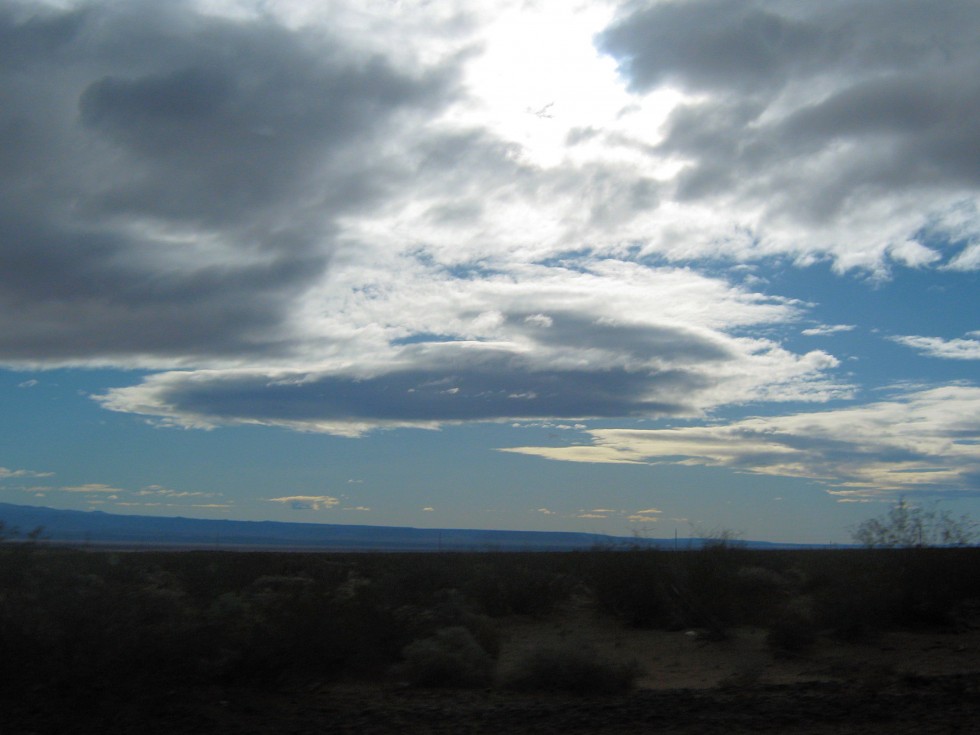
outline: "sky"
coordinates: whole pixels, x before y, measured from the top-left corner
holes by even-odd
[[[731,532],[756,540],[836,543],[900,498],[980,519],[980,10],[975,0],[649,0],[439,0],[0,0],[0,502],[119,513],[373,525],[578,531],[649,537]]]

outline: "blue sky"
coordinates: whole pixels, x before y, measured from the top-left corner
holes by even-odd
[[[10,0],[0,13],[0,500],[125,513],[390,525],[590,531],[667,537],[727,528],[762,541],[846,542],[849,528],[901,497],[980,518],[980,52],[974,39],[980,8],[975,2],[519,2],[342,2],[191,0],[169,3]]]

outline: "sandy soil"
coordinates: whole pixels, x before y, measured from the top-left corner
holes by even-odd
[[[592,645],[609,657],[638,661],[645,673],[638,682],[639,689],[664,690],[687,688],[700,689],[757,684],[795,684],[842,681],[867,683],[877,679],[900,678],[907,674],[930,677],[980,673],[980,629],[951,632],[902,632],[880,633],[864,642],[845,643],[826,637],[820,639],[803,654],[796,656],[774,656],[766,641],[766,631],[762,629],[736,629],[721,641],[710,640],[702,631],[629,630],[614,621],[599,619],[583,613],[566,617],[558,622],[512,621],[505,631],[505,643],[501,658],[502,667],[524,650],[546,642],[581,641]]]

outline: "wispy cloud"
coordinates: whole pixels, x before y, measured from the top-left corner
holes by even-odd
[[[937,337],[917,336],[895,336],[890,339],[896,342],[921,352],[930,357],[958,360],[980,360],[980,339],[974,338],[945,339]]]
[[[562,461],[624,463],[666,463],[727,467],[738,471],[815,480],[843,497],[871,494],[920,491],[980,493],[980,387],[950,386],[900,394],[889,400],[857,407],[781,416],[752,418],[724,424],[653,430],[599,429],[588,431],[592,441],[587,445],[568,447],[515,447],[502,450]]]
[[[821,326],[809,328],[802,330],[801,334],[805,336],[828,336],[839,333],[852,331],[856,328],[855,325],[819,325]]]
[[[10,479],[51,477],[55,474],[52,472],[41,472],[30,470],[20,469],[14,470],[4,467],[0,467],[0,482]]]
[[[127,492],[120,488],[105,484],[99,483],[87,483],[89,484],[70,486],[63,486],[51,489],[62,492],[86,494],[92,493],[97,494],[107,494],[118,495]]]
[[[188,498],[214,497],[216,493],[207,493],[199,491],[180,491],[172,489],[159,485],[149,485],[133,493],[137,496],[155,496],[175,499]]]

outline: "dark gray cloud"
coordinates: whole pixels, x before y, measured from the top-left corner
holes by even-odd
[[[737,96],[760,93],[769,96],[802,79],[814,84],[847,78],[918,72],[976,62],[974,31],[980,16],[980,9],[970,0],[949,0],[940,6],[928,0],[911,0],[897,4],[888,0],[869,0],[859,3],[836,0],[818,3],[802,3],[795,0],[748,0],[736,3],[719,0],[677,0],[627,4],[625,11],[598,39],[599,47],[620,60],[621,69],[635,90],[642,91],[667,83],[689,91],[721,93]]]
[[[181,423],[232,424],[242,422],[303,426],[343,432],[345,426],[356,427],[518,419],[677,415],[693,410],[691,401],[709,382],[694,370],[674,369],[656,370],[537,367],[518,354],[493,348],[456,349],[451,345],[409,347],[419,365],[372,376],[317,374],[281,376],[260,373],[226,374],[164,373],[132,389],[116,389],[100,399],[106,407],[167,417]]]
[[[154,416],[171,425],[200,426],[255,423],[342,434],[358,434],[376,428],[476,421],[637,417],[692,416],[719,402],[745,400],[760,386],[777,401],[781,382],[787,399],[808,400],[810,391],[836,390],[823,376],[837,362],[820,352],[797,358],[771,344],[731,339],[717,332],[647,321],[632,323],[609,319],[566,307],[562,309],[499,312],[484,325],[495,335],[486,341],[418,333],[397,343],[379,361],[377,353],[344,366],[314,370],[230,370],[171,372],[150,376],[138,385],[111,390],[97,399],[109,409]],[[477,322],[482,315],[473,313],[462,322]]]
[[[544,346],[576,350],[601,350],[645,362],[658,359],[668,360],[675,364],[708,364],[736,358],[736,354],[718,339],[696,333],[693,329],[649,324],[615,324],[571,312],[550,312],[546,314],[521,314],[509,315],[507,320],[510,325]]]
[[[936,3],[920,0],[898,3],[888,1],[799,3],[779,0],[754,0],[734,3],[721,0],[692,0],[683,2],[656,2],[630,6],[598,39],[599,47],[616,58],[632,89],[641,93],[665,84],[699,96],[671,113],[658,151],[687,161],[676,181],[676,194],[682,201],[722,199],[758,206],[771,217],[788,216],[806,226],[829,224],[844,213],[891,204],[920,193],[946,196],[945,204],[923,201],[922,206],[946,206],[957,197],[973,198],[980,183],[980,60],[974,33],[980,25],[980,5],[970,0]]]
[[[813,24],[784,12],[785,3],[742,2],[734,3],[723,0],[701,0],[693,2],[667,2],[649,3],[627,13],[600,36],[600,48],[620,59],[621,67],[634,89],[643,90],[663,84],[671,84],[693,90],[719,90],[742,93],[781,86],[786,76],[801,68],[822,67],[829,58],[833,43]]]
[[[337,218],[375,201],[383,192],[386,164],[376,144],[406,114],[428,115],[443,102],[451,78],[446,68],[414,73],[317,31],[287,29],[268,18],[237,20],[200,15],[188,3],[86,4],[66,11],[18,6],[0,8],[0,301],[0,361],[171,360],[284,351],[290,335],[282,325],[293,299],[328,268]]]

